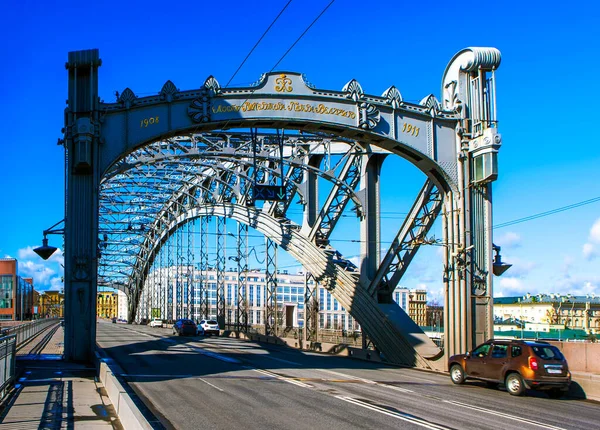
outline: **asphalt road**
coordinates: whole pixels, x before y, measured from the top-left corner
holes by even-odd
[[[167,329],[100,322],[96,338],[99,345],[123,370],[125,379],[167,428],[186,429],[344,429],[428,428],[433,429],[594,429],[600,427],[600,404],[589,401],[570,399],[551,400],[544,393],[530,392],[524,397],[513,397],[502,389],[491,389],[480,383],[470,382],[460,386],[453,385],[448,376],[419,370],[398,368],[350,359],[306,352],[230,338],[210,337],[176,337]]]

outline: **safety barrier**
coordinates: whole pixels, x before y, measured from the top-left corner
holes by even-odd
[[[15,375],[16,351],[16,335],[9,335],[0,338],[0,400],[3,399],[8,389],[14,381]]]
[[[57,323],[57,318],[39,320],[7,328],[1,329],[0,346],[0,401],[3,400],[8,390],[14,382],[16,374],[16,359],[17,351],[30,339],[49,326]]]
[[[41,319],[11,327],[3,328],[1,332],[2,336],[15,335],[16,337],[16,345],[18,351],[24,344],[27,341],[48,327],[48,326],[56,324],[59,320],[58,318],[49,318],[45,319]]]

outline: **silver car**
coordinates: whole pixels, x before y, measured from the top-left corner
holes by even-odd
[[[220,333],[220,329],[218,324],[216,320],[202,320],[198,323],[198,327],[203,329],[205,335],[211,335],[213,334],[218,336]]]

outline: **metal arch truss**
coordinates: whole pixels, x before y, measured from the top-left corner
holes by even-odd
[[[334,294],[357,294],[361,289],[371,295],[382,288],[362,284],[357,275],[348,271],[340,254],[329,245],[329,238],[349,202],[354,202],[356,217],[364,215],[363,198],[355,190],[360,182],[362,166],[372,152],[356,141],[309,134],[287,135],[283,143],[284,158],[279,152],[279,136],[263,133],[254,140],[246,133],[212,132],[173,138],[140,148],[117,163],[107,172],[101,185],[100,202],[100,232],[102,236],[99,275],[103,282],[129,292],[131,302],[129,320],[143,317],[140,307],[150,296],[149,313],[170,320],[182,317],[216,317],[222,325],[235,322],[240,330],[248,326],[247,241],[242,238],[250,225],[257,229],[254,205],[246,204],[252,199],[253,177],[260,184],[283,184],[286,195],[284,202],[265,202],[260,212],[280,223],[282,230],[281,242],[266,236],[266,280],[264,325],[266,334],[276,336],[281,322],[277,299],[277,243],[286,243],[294,234],[300,234],[324,252],[330,268],[328,274],[312,275],[313,288],[307,288],[306,341],[316,340],[318,325],[318,282]],[[199,214],[199,265],[190,249],[194,245],[188,213],[213,205],[247,207],[248,215],[238,222],[238,281],[233,302],[237,302],[235,317],[226,312],[230,303],[225,301],[225,236],[225,216],[216,216],[216,302],[208,296],[209,247],[208,236],[210,214]],[[416,252],[418,241],[412,240],[412,248],[406,245],[407,238],[423,238],[439,211],[440,195],[431,184],[427,183],[388,255],[386,270],[380,267],[381,279],[388,283],[397,281]],[[289,212],[294,200],[310,208],[307,181],[310,176],[330,182],[330,189],[319,214],[315,213],[310,224],[301,226],[291,221]],[[400,349],[385,355],[398,357],[399,362],[424,364],[423,357],[417,359],[408,342],[402,340]],[[346,306],[365,330],[371,325],[352,308],[376,305],[355,304],[368,299],[346,299]],[[187,231],[187,256],[181,253],[183,231]],[[373,309],[368,317],[379,322],[383,316]],[[195,268],[199,269],[199,289],[193,286]],[[381,344],[396,341],[383,341],[381,336],[371,336]],[[338,282],[346,283],[344,288],[335,287]],[[147,289],[153,290],[149,295],[142,292]],[[356,293],[345,293],[345,287]],[[253,142],[257,145],[254,159]],[[342,272],[347,279],[340,280]]]
[[[248,241],[248,225],[246,224],[238,223],[237,242],[237,254],[236,258],[237,264],[237,273],[236,294],[237,298],[236,317],[236,329],[239,331],[247,332],[248,328]]]
[[[152,265],[158,249],[156,243],[164,244],[174,231],[168,231],[168,227],[176,221],[178,214],[198,204],[228,202],[243,204],[251,197],[253,170],[251,139],[248,134],[238,133],[219,134],[215,133],[204,133],[161,141],[142,148],[114,165],[107,173],[101,185],[99,217],[100,231],[107,238],[101,242],[99,272],[101,282],[123,289],[134,285]],[[344,181],[337,178],[335,170],[324,171],[304,164],[305,157],[323,152],[324,141],[331,141],[330,137],[287,135],[284,144],[284,162],[286,199],[283,203],[267,205],[267,211],[283,219],[295,195],[303,201],[301,183],[306,172],[310,170],[316,175],[332,182],[336,190],[360,206],[360,199]],[[258,136],[257,175],[258,181],[273,181],[280,177],[278,146],[275,135],[262,134]],[[338,140],[339,153],[334,154],[342,159],[353,158],[365,151],[355,142]],[[334,215],[323,214],[329,219],[330,232]],[[206,232],[200,231],[201,240],[206,237]],[[201,254],[201,266],[206,265]],[[342,215],[340,210],[335,216]]]
[[[429,179],[423,186],[403,224],[394,239],[381,264],[374,278],[369,284],[368,291],[372,296],[377,296],[379,303],[392,303],[392,293],[398,284],[421,245],[428,243],[427,235],[441,210],[444,197]]]

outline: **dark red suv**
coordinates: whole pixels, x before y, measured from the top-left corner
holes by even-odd
[[[545,390],[551,398],[558,398],[567,392],[571,381],[571,377],[566,360],[558,348],[546,342],[538,341],[506,340],[491,340],[464,354],[456,355],[449,358],[449,366],[451,381],[456,384],[461,384],[467,379],[476,379],[486,381],[488,385],[496,387],[500,384],[504,384],[508,392],[512,395],[522,395],[526,389]]]

